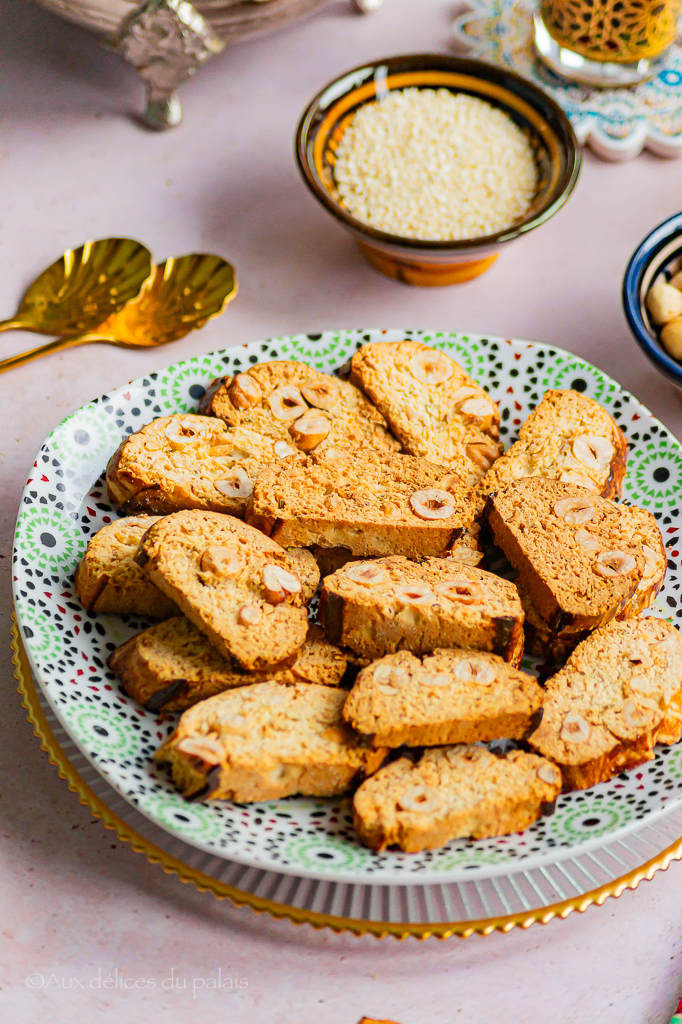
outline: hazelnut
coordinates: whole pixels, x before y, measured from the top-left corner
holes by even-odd
[[[560,784],[561,780],[561,774],[558,768],[549,762],[546,762],[539,767],[537,771],[538,778],[549,785],[555,786]]]
[[[388,575],[384,569],[371,563],[360,562],[352,565],[346,569],[345,574],[347,578],[364,586],[371,587],[383,584],[388,581]]]
[[[274,417],[279,420],[285,421],[298,419],[309,409],[298,388],[291,386],[280,386],[273,391],[267,400]]]
[[[232,472],[229,477],[224,478],[214,481],[215,488],[221,493],[228,497],[235,498],[247,498],[253,493],[253,485],[245,471],[240,468],[235,468]]]
[[[328,410],[334,407],[338,401],[340,396],[340,389],[338,383],[331,378],[302,386],[300,390],[303,396],[309,404],[317,408]]]
[[[562,498],[554,504],[553,510],[557,517],[564,520],[567,524],[574,525],[582,525],[593,519],[595,512],[594,506],[588,498],[581,496]]]
[[[468,658],[460,660],[454,670],[454,674],[460,681],[468,683],[475,683],[479,685],[486,686],[490,685],[495,679],[496,675],[494,667],[488,662],[482,659],[476,658]]]
[[[666,324],[682,316],[682,293],[679,289],[659,279],[649,290],[646,297],[646,304],[653,321],[657,324]]]
[[[421,685],[431,688],[438,688],[450,685],[452,681],[452,677],[450,673],[446,672],[433,673],[426,671],[421,671],[417,676],[417,682]]]
[[[599,541],[591,534],[587,531],[579,528],[575,533],[575,540],[584,551],[589,552],[593,552],[598,550],[600,546]]]
[[[438,792],[434,789],[426,785],[417,785],[408,790],[400,796],[397,802],[399,808],[405,811],[420,813],[433,813],[441,806],[441,798]]]
[[[240,410],[251,407],[259,403],[262,399],[262,391],[256,380],[246,373],[236,375],[227,389],[227,395],[235,409]]]
[[[283,441],[277,441],[274,446],[274,454],[279,458],[284,458],[296,453],[295,449]]]
[[[573,454],[578,461],[587,468],[600,473],[610,465],[615,450],[613,445],[608,439],[595,435],[581,435],[574,440],[572,447]]]
[[[477,442],[473,442],[465,446],[465,452],[469,459],[485,472],[489,470],[500,454],[500,448],[493,443]]]
[[[661,332],[661,341],[668,354],[678,360],[682,360],[682,318],[666,323]]]
[[[301,584],[297,577],[279,565],[273,564],[268,564],[263,567],[262,574],[262,581],[266,599],[272,604],[277,604],[285,601],[287,597],[301,592]]]
[[[305,414],[295,421],[289,428],[289,432],[299,449],[305,452],[312,452],[327,436],[331,426],[330,421],[324,416],[309,409]]]
[[[597,558],[594,569],[600,575],[607,578],[623,575],[629,575],[637,567],[637,563],[634,557],[624,552],[617,550],[609,550],[601,553]]]
[[[444,581],[436,585],[435,591],[438,595],[465,605],[470,605],[480,603],[483,599],[483,592],[479,584],[465,578]]]
[[[429,606],[435,603],[436,599],[435,595],[428,587],[417,584],[397,587],[394,595],[397,602],[404,605],[421,606]]]
[[[585,742],[589,739],[591,728],[588,722],[580,715],[573,713],[569,713],[564,717],[562,727],[560,733],[560,739],[567,743],[575,744]]]
[[[419,517],[425,520],[439,520],[451,517],[455,510],[455,500],[450,492],[434,488],[426,488],[415,492],[410,496],[409,503],[414,513]]]
[[[217,739],[210,736],[204,736],[202,737],[186,737],[178,741],[177,746],[178,750],[191,756],[199,758],[209,764],[216,765],[220,764],[224,756],[224,751],[221,745]]]
[[[640,698],[637,702],[633,699],[629,699],[625,701],[621,710],[621,715],[626,726],[633,728],[639,728],[649,724],[652,720],[654,716],[654,712],[650,706],[643,706],[647,698]],[[654,705],[657,711],[658,706]]]
[[[423,384],[434,385],[445,382],[453,375],[454,369],[453,363],[444,353],[428,349],[417,352],[411,357],[409,367],[412,375]]]
[[[246,605],[240,609],[238,616],[238,622],[243,625],[257,625],[260,621],[262,617],[262,611],[257,605]]]
[[[210,546],[203,551],[200,561],[200,571],[207,573],[212,573],[224,578],[233,578],[239,575],[244,567],[244,560],[228,547]]]

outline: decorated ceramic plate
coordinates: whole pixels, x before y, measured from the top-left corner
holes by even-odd
[[[107,500],[103,470],[120,440],[157,416],[195,409],[206,385],[214,376],[238,372],[257,362],[279,358],[298,359],[326,372],[342,364],[364,342],[411,337],[447,351],[501,403],[501,433],[507,445],[547,388],[574,388],[598,400],[617,421],[629,440],[630,452],[624,497],[654,512],[667,544],[670,571],[652,614],[680,620],[680,542],[678,496],[682,483],[682,448],[642,405],[602,372],[563,350],[523,341],[448,333],[367,330],[304,335],[259,342],[186,360],[116,389],[78,410],[51,433],[39,451],[24,492],[16,530],[14,561],[14,595],[18,622],[35,677],[62,726],[87,758],[116,790],[158,825],[201,850],[245,864],[286,873],[358,883],[433,883],[494,876],[537,867],[580,854],[637,828],[682,802],[682,745],[657,748],[656,760],[589,790],[560,796],[555,812],[520,834],[480,841],[455,840],[439,850],[410,855],[388,851],[380,855],[364,848],[355,840],[349,808],[344,801],[295,798],[249,805],[186,803],[163,770],[153,766],[151,756],[174,726],[173,716],[155,717],[122,693],[105,663],[114,647],[150,624],[141,618],[86,614],[74,595],[72,575],[91,535],[118,515]]]

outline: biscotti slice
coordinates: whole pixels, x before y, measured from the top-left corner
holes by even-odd
[[[399,555],[370,561],[350,563],[323,580],[320,605],[320,618],[332,643],[348,647],[364,657],[379,658],[399,650],[406,650],[418,655],[431,653],[439,647],[464,647],[491,652],[514,664],[520,663],[523,647],[523,611],[517,591],[513,584],[490,573],[449,559],[429,558],[417,563]]]
[[[205,790],[206,799],[230,799],[240,802],[274,800],[297,794],[324,797],[337,796],[346,792],[358,781],[378,768],[384,760],[386,752],[374,750],[346,724],[342,716],[346,693],[330,687],[300,684],[287,687],[275,682],[263,682],[223,693],[204,701],[183,713],[176,730],[155,755],[156,762],[170,764],[173,778],[187,798]]]
[[[476,488],[476,494],[482,498],[494,492],[502,490],[519,479],[536,476],[577,484],[608,498],[619,497],[626,469],[627,443],[622,431],[608,413],[594,400],[574,390],[549,390],[521,427],[518,439],[494,464]]]
[[[408,853],[441,847],[454,838],[480,839],[522,831],[539,818],[547,805],[552,806],[560,791],[562,778],[556,767],[544,758],[515,749],[500,758],[482,746],[459,745],[426,750],[418,761],[403,757],[385,766],[360,786],[353,800],[354,822],[358,837],[362,843],[379,852],[393,845]]]
[[[305,642],[292,665],[258,672],[245,672],[233,659],[224,657],[192,622],[184,616],[176,616],[136,635],[117,648],[108,659],[108,666],[122,681],[122,688],[130,696],[151,711],[182,711],[203,700],[229,689],[269,680],[284,684],[305,682],[338,687],[347,668],[348,660],[344,653],[327,641],[323,631],[318,625],[310,624]]]
[[[651,606],[662,586],[667,570],[667,560],[663,538],[654,515],[647,510],[634,506],[624,506],[624,523],[627,530],[630,543],[640,545],[645,559],[645,565],[639,585],[627,604],[617,617],[623,619],[636,616]]]
[[[467,489],[445,468],[411,456],[378,453],[370,450],[360,456],[328,451],[284,464],[270,466],[259,476],[246,519],[284,546],[303,546],[344,547],[354,555],[375,556],[398,554],[412,556],[444,554],[473,519],[474,511]]]
[[[525,615],[524,624],[525,643],[524,654],[531,655],[543,659],[545,671],[551,671],[553,666],[563,664],[578,644],[590,634],[589,630],[564,626],[555,631],[542,619],[517,579],[515,583],[520,596]]]
[[[652,514],[634,506],[619,506],[623,511],[623,525],[631,542],[640,542],[646,560],[642,578],[633,595],[615,618],[622,620],[636,616],[652,604],[662,585],[666,572],[667,564],[663,542],[656,520]],[[515,580],[525,613],[526,652],[541,657],[548,663],[563,664],[577,644],[589,635],[590,630],[565,623],[555,631],[541,618],[519,580]]]
[[[389,433],[385,419],[356,387],[346,382],[320,372],[302,362],[282,360],[258,364],[235,376],[218,378],[210,384],[200,402],[200,412],[219,417],[230,426],[248,427],[268,436],[273,436],[304,453],[338,446],[359,449],[373,448],[382,451],[400,451],[400,444]]]
[[[223,655],[234,657],[246,670],[261,669],[294,657],[305,641],[307,629],[307,614],[302,595],[302,586],[285,551],[277,544],[241,521],[218,513],[184,510],[160,520],[143,536],[136,559],[149,577],[211,641]]]
[[[156,419],[123,441],[110,460],[107,470],[107,487],[110,500],[126,512],[146,511],[166,514],[185,509],[203,509],[243,517],[256,477],[264,466],[294,453],[293,446],[248,428],[227,429],[223,422],[210,417],[183,413]]]
[[[177,615],[178,609],[174,602],[158,589],[135,562],[135,557],[142,535],[157,521],[158,517],[141,516],[119,519],[103,527],[91,537],[86,550],[76,570],[74,579],[76,594],[87,611],[103,613],[136,614],[162,619]]]
[[[534,678],[514,668],[495,655],[462,649],[450,650],[437,649],[433,655],[421,659],[404,650],[378,660],[360,672],[344,706],[344,718],[360,733],[369,736],[374,746],[394,748],[400,746],[433,746],[460,743],[485,742],[500,738],[520,740],[536,727],[544,693]]]
[[[407,340],[399,342],[381,342],[364,345],[351,359],[350,381],[360,387],[385,417],[393,434],[401,441],[406,452],[447,466],[469,485],[475,484],[490,467],[501,452],[499,441],[499,410],[484,390],[449,356],[422,343]]]
[[[638,588],[644,572],[645,559],[641,543],[634,534],[631,507],[616,504],[576,485],[532,477],[520,481],[500,493],[491,495],[486,508],[488,520],[496,542],[519,573],[519,581],[540,616],[555,634],[567,628],[572,632],[592,629],[608,621],[622,610]]]
[[[673,625],[659,618],[647,617],[618,622],[613,621],[595,632],[575,649],[564,668],[547,682],[542,722],[528,740],[534,749],[555,762],[561,768],[564,790],[588,788],[652,758],[654,743],[676,743],[682,734],[682,716],[680,706],[682,695],[682,638]]]
[[[305,547],[289,547],[286,552],[291,564],[293,571],[300,581],[302,588],[301,592],[305,605],[309,604],[316,593],[321,579],[321,571],[313,553]]]

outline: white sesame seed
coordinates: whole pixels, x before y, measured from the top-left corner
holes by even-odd
[[[526,213],[537,186],[537,167],[527,137],[505,112],[473,96],[444,89],[411,89],[390,91],[382,100],[361,106],[342,136],[334,166],[334,178],[342,203],[355,218],[375,228],[399,236],[429,240],[457,240],[475,238],[508,228]]]

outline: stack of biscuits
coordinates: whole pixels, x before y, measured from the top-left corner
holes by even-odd
[[[654,743],[676,743],[682,734],[682,639],[669,621],[640,614],[652,604],[666,574],[665,552],[656,521],[648,511],[617,502],[626,470],[627,444],[617,425],[597,402],[574,391],[548,391],[503,455],[499,439],[499,410],[486,392],[447,354],[409,340],[367,344],[334,376],[296,361],[272,361],[210,383],[196,413],[159,417],[123,441],[107,467],[108,494],[123,516],[94,535],[75,575],[78,596],[88,611],[141,615],[161,620],[114,650],[108,662],[127,694],[155,714],[181,713],[174,731],[155,755],[188,799],[259,801],[297,795],[352,795],[357,836],[372,849],[431,850],[456,837],[482,838],[522,830],[551,808],[559,792],[593,785],[653,757]],[[524,652],[542,658],[544,685],[520,668]],[[485,549],[506,555],[507,579],[486,569]]]

